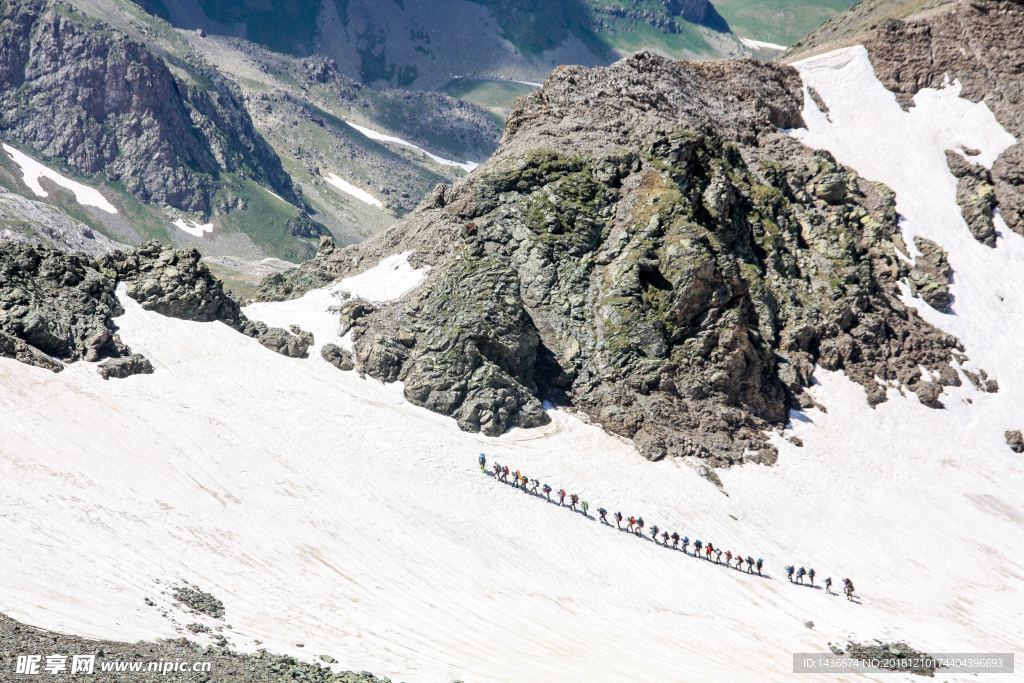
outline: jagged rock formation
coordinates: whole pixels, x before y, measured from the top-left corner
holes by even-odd
[[[1004,435],[1006,442],[1013,452],[1018,453],[1024,453],[1024,433],[1020,430],[1007,430]]]
[[[921,253],[910,272],[909,279],[912,293],[921,298],[936,310],[945,311],[949,305],[949,286],[952,270],[948,263],[947,253],[937,243],[919,236],[915,240],[915,245]]]
[[[1021,28],[1024,24],[1024,3],[1020,0],[932,0],[928,2],[908,2],[904,0],[867,0],[829,23],[792,48],[787,58],[861,42],[867,49],[878,78],[907,107],[920,88],[942,88],[949,78],[963,85],[962,96],[974,102],[985,101],[1003,127],[1017,138],[1017,144],[1004,151],[992,168],[991,177],[963,161],[959,154],[949,156],[953,173],[961,179],[960,203],[973,234],[986,244],[993,238],[988,232],[993,208],[998,207],[1009,228],[1024,235],[1024,90],[1020,86],[1024,71],[1024,42],[1021,38]]]
[[[79,360],[96,361],[105,358],[127,356],[130,352],[116,334],[116,327],[111,319],[124,312],[114,294],[115,281],[106,276],[92,259],[40,246],[0,241],[0,354],[56,371],[62,369],[62,363]]]
[[[230,198],[218,197],[220,174],[228,172],[255,179],[291,202],[298,203],[298,197],[277,156],[255,130],[235,90],[214,71],[195,64],[177,64],[192,80],[174,75],[165,62],[140,44],[105,26],[97,25],[57,0],[24,0],[0,4],[0,131],[51,158],[60,158],[78,173],[101,174],[121,184],[139,199],[190,211],[211,213],[217,201],[230,203]]]
[[[328,343],[324,345],[321,350],[321,354],[322,358],[339,369],[345,371],[354,370],[354,359],[351,352],[336,345]]]
[[[959,153],[947,151],[946,156],[950,170],[957,179],[957,201],[968,227],[975,239],[989,247],[994,247],[996,243],[996,231],[994,223],[994,211],[997,206],[991,173],[981,165],[971,163]]]
[[[793,69],[754,62],[675,63],[644,53],[605,69],[557,69],[540,92],[519,100],[496,156],[473,177],[431,195],[395,229],[366,245],[323,253],[313,262],[278,279],[296,286],[311,273],[339,275],[370,265],[382,255],[412,249],[433,269],[425,285],[400,302],[376,307],[355,299],[341,307],[342,329],[352,327],[357,369],[386,381],[403,380],[408,400],[454,417],[463,428],[492,434],[545,422],[542,398],[570,404],[613,432],[631,437],[648,458],[693,455],[718,465],[745,460],[774,461],[763,430],[786,420],[788,409],[799,404],[815,365],[844,372],[864,386],[872,403],[886,399],[881,380],[909,387],[928,405],[940,407],[941,385],[959,381],[949,362],[958,342],[930,327],[898,301],[895,283],[909,274],[891,242],[897,230],[892,193],[843,169],[826,153],[810,151],[777,130],[800,125],[801,86]],[[922,377],[920,366],[938,373],[939,384]]]
[[[203,322],[219,321],[261,342],[276,352],[293,357],[306,357],[313,336],[300,330],[287,331],[246,319],[237,300],[224,290],[222,282],[212,275],[196,250],[176,250],[154,242],[95,258],[37,245],[0,240],[0,355],[59,372],[65,362],[106,360],[97,370],[105,378],[154,372],[150,361],[133,352],[120,340],[114,318],[125,313],[114,293],[117,282],[125,282],[127,294],[146,308],[168,316]]]

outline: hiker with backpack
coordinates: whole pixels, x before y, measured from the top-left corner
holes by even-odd
[[[615,517],[616,525],[617,529],[621,530],[621,523],[623,520],[623,516],[620,511],[616,511],[614,517]]]
[[[815,572],[816,571],[812,568],[808,571],[808,575],[810,582],[811,586],[814,586]]]
[[[846,596],[849,601],[853,601],[854,589],[852,582],[849,578],[844,578],[844,592]]]
[[[479,466],[481,473],[485,473],[486,463],[486,457],[484,453],[480,453],[478,459]]]
[[[652,540],[656,543],[658,542],[658,535],[659,529],[657,525],[652,525],[650,532]]]
[[[599,517],[601,522],[605,524],[611,526],[607,519],[607,510],[601,506],[598,510]]]
[[[714,551],[714,546],[710,541],[705,548],[706,554],[706,560],[711,562],[711,556]]]
[[[832,581],[831,577],[826,577],[824,584],[826,594],[831,594],[831,591]]]
[[[673,532],[671,535],[673,549],[678,549],[678,545],[680,540],[680,538],[677,532]]]
[[[535,479],[533,479],[531,483],[531,491],[534,495],[538,495],[538,488],[540,484],[539,480]]]
[[[690,542],[688,536],[684,536],[682,540],[682,549],[684,553],[684,554],[688,554],[688,547]]]
[[[700,557],[701,551],[703,544],[699,539],[696,539],[693,544],[695,549],[695,557]]]
[[[566,495],[567,495],[565,490],[564,489],[560,489],[558,493],[559,500],[559,504],[560,506],[564,506],[564,502]]]
[[[756,562],[756,567],[757,573],[759,576],[763,576],[762,571],[763,566],[763,562],[764,562],[762,558],[758,558]]]
[[[552,502],[550,496],[552,489],[549,485],[545,483],[542,488],[542,490],[548,502]]]
[[[584,500],[581,503],[582,514],[583,513],[585,517],[589,517],[588,511],[589,509],[589,505],[588,501]]]
[[[747,556],[746,558],[747,570],[748,574],[753,574],[754,560],[752,556]]]
[[[794,575],[795,569],[793,565],[789,565],[785,567],[785,569],[789,580],[792,584],[794,580]]]
[[[807,573],[804,567],[801,566],[797,572],[797,583],[803,585],[803,578]]]
[[[636,521],[637,522],[636,533],[638,536],[642,536],[644,525],[644,521],[642,517],[638,517]]]

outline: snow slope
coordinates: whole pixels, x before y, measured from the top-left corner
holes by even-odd
[[[367,191],[353,185],[341,177],[334,173],[328,173],[324,178],[324,180],[342,192],[349,195],[358,200],[371,206],[378,208],[383,208],[382,202]]]
[[[0,612],[47,628],[129,640],[177,635],[175,623],[161,616],[165,586],[188,579],[225,601],[229,640],[243,651],[262,646],[308,658],[331,653],[345,666],[408,681],[689,681],[790,679],[793,652],[825,651],[829,641],[906,639],[917,648],[939,652],[1021,651],[1024,610],[1024,461],[1001,442],[1014,406],[1023,405],[1024,370],[1007,349],[1024,324],[1016,308],[1024,294],[1024,240],[1007,234],[983,257],[956,240],[952,214],[941,214],[947,224],[914,228],[949,232],[959,314],[938,321],[951,326],[981,306],[965,345],[977,364],[995,370],[1003,390],[982,395],[966,383],[943,398],[949,409],[938,412],[892,390],[889,401],[871,410],[861,388],[838,373],[819,372],[813,394],[827,410],[796,414],[786,435],[802,439],[802,449],[779,437],[779,465],[738,467],[722,472],[723,493],[684,462],[647,463],[630,445],[560,410],[548,427],[492,438],[460,432],[451,420],[407,404],[399,388],[335,370],[315,353],[305,360],[281,357],[219,323],[195,323],[160,317],[123,298],[126,314],[118,319],[124,341],[153,360],[156,374],[104,382],[86,362],[54,374],[0,357],[0,535],[14,551],[0,554]],[[599,505],[766,560],[768,579],[750,577],[639,540],[502,485],[477,472],[476,455],[479,451]],[[318,344],[337,339],[336,324],[327,311],[342,288],[377,300],[398,296],[423,278],[401,254],[354,278],[297,300],[247,307],[247,315],[276,325],[292,321],[315,332]],[[809,64],[799,67],[831,108],[832,123],[809,115],[805,140],[843,156],[847,136],[857,135],[842,86],[857,85],[872,108],[860,109],[921,145],[958,144],[960,140],[912,137],[939,118],[898,118],[865,74],[847,81],[848,60],[830,82]],[[782,566],[792,562],[816,567],[820,576],[852,577],[863,604],[786,583]],[[932,202],[945,202],[948,188],[935,169],[922,169],[918,186],[893,185],[898,193],[928,192]],[[881,156],[908,154],[885,134],[858,139]],[[992,154],[999,139],[990,129],[978,148]],[[195,618],[170,610],[179,625]],[[987,277],[989,299],[974,278]]]
[[[740,42],[752,50],[759,51],[763,49],[775,51],[782,51],[787,49],[787,46],[775,43],[747,38],[743,37],[739,37]]]
[[[15,163],[20,167],[25,185],[38,197],[47,197],[48,193],[39,182],[40,178],[45,178],[66,189],[73,193],[77,202],[83,205],[97,208],[108,213],[117,214],[117,209],[97,190],[66,177],[62,174],[49,168],[32,158],[7,144],[2,144],[3,149]]]

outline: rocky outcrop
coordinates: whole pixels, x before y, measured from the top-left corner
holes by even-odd
[[[937,243],[919,236],[915,240],[915,244],[920,253],[909,273],[909,281],[912,293],[921,298],[932,307],[940,311],[946,311],[949,306],[949,287],[952,271],[949,265],[947,253]]]
[[[939,88],[954,80],[962,85],[962,96],[974,102],[984,101],[1003,127],[1017,138],[1017,143],[1002,153],[993,166],[990,178],[976,176],[978,168],[964,165],[951,156],[953,172],[961,179],[960,203],[973,234],[981,241],[989,244],[992,207],[998,207],[1009,228],[1024,235],[1024,90],[1020,87],[1024,57],[1024,44],[1019,35],[1024,22],[1024,4],[1019,0],[932,0],[924,3],[895,0],[866,0],[828,23],[795,46],[786,56],[792,58],[860,42],[867,48],[878,79],[908,108],[914,95],[922,88]],[[965,188],[963,171],[969,170],[974,179]]]
[[[130,354],[132,355],[120,358],[109,359],[100,363],[97,368],[98,372],[104,379],[117,378],[126,378],[133,375],[142,374],[152,374],[154,369],[150,361],[141,354]]]
[[[0,4],[0,131],[50,158],[59,158],[80,174],[99,174],[119,183],[141,200],[206,214],[214,211],[222,173],[232,173],[258,181],[293,203],[300,201],[276,154],[257,133],[235,89],[210,68],[198,63],[180,63],[175,65],[185,76],[177,77],[159,56],[107,26],[97,25],[58,0],[25,0]]]
[[[1024,453],[1024,435],[1021,430],[1009,430],[1004,433],[1006,443],[1014,453]]]
[[[339,369],[345,371],[349,371],[354,369],[354,359],[351,352],[336,345],[328,343],[324,345],[321,350],[321,354],[322,358]]]
[[[543,424],[542,399],[570,405],[614,433],[630,437],[647,457],[696,456],[718,466],[745,460],[772,462],[775,456],[764,430],[785,423],[789,409],[802,403],[815,366],[843,371],[865,387],[872,404],[885,400],[885,382],[909,388],[926,404],[940,408],[942,385],[959,381],[949,362],[958,342],[926,324],[898,300],[897,282],[909,273],[891,242],[897,231],[894,198],[885,188],[865,181],[836,163],[827,153],[810,151],[777,130],[799,126],[802,95],[799,78],[790,68],[754,62],[677,63],[642,53],[606,69],[558,69],[539,92],[518,101],[496,157],[470,178],[436,192],[396,228],[365,245],[333,251],[298,269],[342,276],[388,254],[412,249],[432,270],[426,284],[399,302],[379,306],[349,300],[339,310],[343,330],[351,326],[357,369],[385,381],[402,380],[409,401],[454,417],[463,428],[497,435],[510,427]]]
[[[947,151],[947,162],[952,173],[957,179],[957,201],[971,234],[980,242],[990,247],[996,246],[996,232],[994,222],[994,212],[997,206],[994,190],[994,183],[990,172],[981,165],[971,163],[960,154]]]
[[[124,313],[114,293],[115,282],[102,271],[96,262],[85,256],[69,254],[42,246],[0,241],[0,354],[56,371],[66,362],[81,360],[92,361],[128,355],[130,350],[119,339],[112,317]]]
[[[59,372],[64,362],[108,360],[97,369],[105,379],[154,372],[149,361],[129,349],[118,337],[114,319],[124,312],[114,292],[118,282],[125,282],[127,295],[139,302],[143,308],[171,317],[201,322],[219,321],[253,338],[279,353],[293,357],[307,357],[313,336],[300,330],[287,331],[246,319],[237,300],[224,290],[223,283],[212,275],[196,250],[176,250],[155,242],[95,258],[37,245],[0,240],[0,355]]]

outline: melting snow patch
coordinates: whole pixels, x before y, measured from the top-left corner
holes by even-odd
[[[752,50],[759,51],[763,49],[767,50],[780,51],[786,50],[787,46],[765,41],[761,41],[743,37],[739,37],[739,41]]]
[[[200,237],[213,231],[213,224],[209,223],[201,224],[189,219],[178,218],[172,223],[177,227],[183,231],[196,237]]]
[[[375,302],[387,302],[398,298],[420,285],[429,271],[429,267],[415,269],[408,261],[411,251],[393,255],[381,260],[377,265],[359,274],[346,278],[331,286],[312,290],[297,299],[279,302],[257,302],[245,307],[244,312],[251,319],[261,321],[271,326],[287,328],[291,325],[296,325],[314,335],[314,352],[328,342],[338,344],[346,348],[351,348],[351,340],[339,337],[339,322],[336,308],[348,297],[359,297]],[[312,353],[310,357],[318,357],[318,353]]]
[[[351,122],[346,120],[345,123],[368,138],[380,142],[391,143],[411,148],[420,152],[439,164],[461,168],[468,172],[473,170],[479,165],[473,161],[459,162],[447,159],[433,154],[421,147],[404,139],[398,137],[380,133],[371,129]]]
[[[66,189],[73,193],[77,202],[86,206],[91,206],[112,214],[118,214],[117,208],[107,201],[99,191],[69,178],[60,173],[49,168],[7,144],[1,145],[12,160],[20,167],[25,185],[38,197],[47,197],[48,194],[39,182],[40,178],[45,178]]]
[[[377,208],[383,208],[383,203],[367,191],[353,185],[333,172],[324,176],[325,181],[345,193],[364,203]]]

